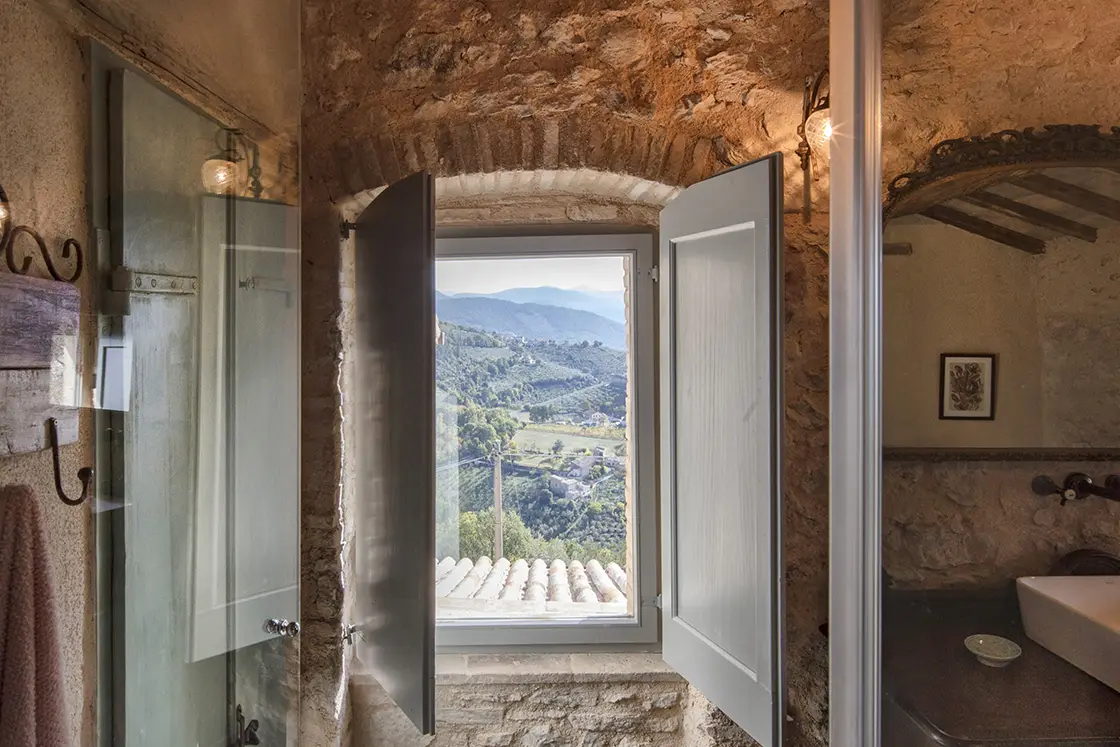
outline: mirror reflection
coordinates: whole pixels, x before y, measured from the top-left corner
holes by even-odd
[[[901,200],[884,228],[884,438],[884,745],[891,747],[938,745],[1106,745],[1120,733],[1120,477],[1120,431],[1120,173],[1101,164],[979,169],[926,185]]]

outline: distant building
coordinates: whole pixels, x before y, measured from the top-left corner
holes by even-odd
[[[581,479],[588,479],[591,469],[598,461],[595,457],[590,457],[586,456],[575,459],[568,476]]]
[[[549,488],[555,494],[561,497],[568,498],[581,497],[589,493],[589,487],[577,479],[553,474],[549,476]]]

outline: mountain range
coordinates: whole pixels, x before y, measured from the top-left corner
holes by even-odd
[[[436,293],[436,309],[439,319],[489,331],[522,336],[528,339],[550,339],[565,342],[599,342],[608,347],[625,350],[626,336],[625,325],[619,321],[571,304],[594,305],[608,312],[618,312],[611,297],[599,298],[591,293],[557,288],[512,288],[495,294],[460,294],[455,296]],[[622,306],[622,294],[620,290],[617,301]],[[546,303],[541,300],[551,300],[556,303]]]
[[[548,286],[512,288],[489,294],[454,294],[455,298],[472,297],[495,298],[514,302],[547,305],[590,312],[619,323],[626,323],[625,310],[624,291],[602,291],[587,289],[571,289]]]

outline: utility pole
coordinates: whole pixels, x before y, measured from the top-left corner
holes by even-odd
[[[494,456],[494,476],[493,480],[494,494],[494,556],[492,560],[496,561],[504,556],[503,543],[502,472],[501,452],[495,449]]]

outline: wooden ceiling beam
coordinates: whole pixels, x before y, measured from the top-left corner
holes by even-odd
[[[1090,226],[986,190],[980,190],[961,199],[970,203],[1004,215],[1008,215],[1036,226],[1092,243],[1097,240],[1097,228]]]
[[[1045,243],[1042,239],[1007,228],[943,205],[935,205],[923,211],[923,215],[963,230],[1031,254],[1040,254],[1045,252]]]
[[[1120,221],[1120,200],[1115,199],[1088,189],[1041,174],[1031,174],[1011,180],[1009,182],[1023,188],[1114,220]]]

